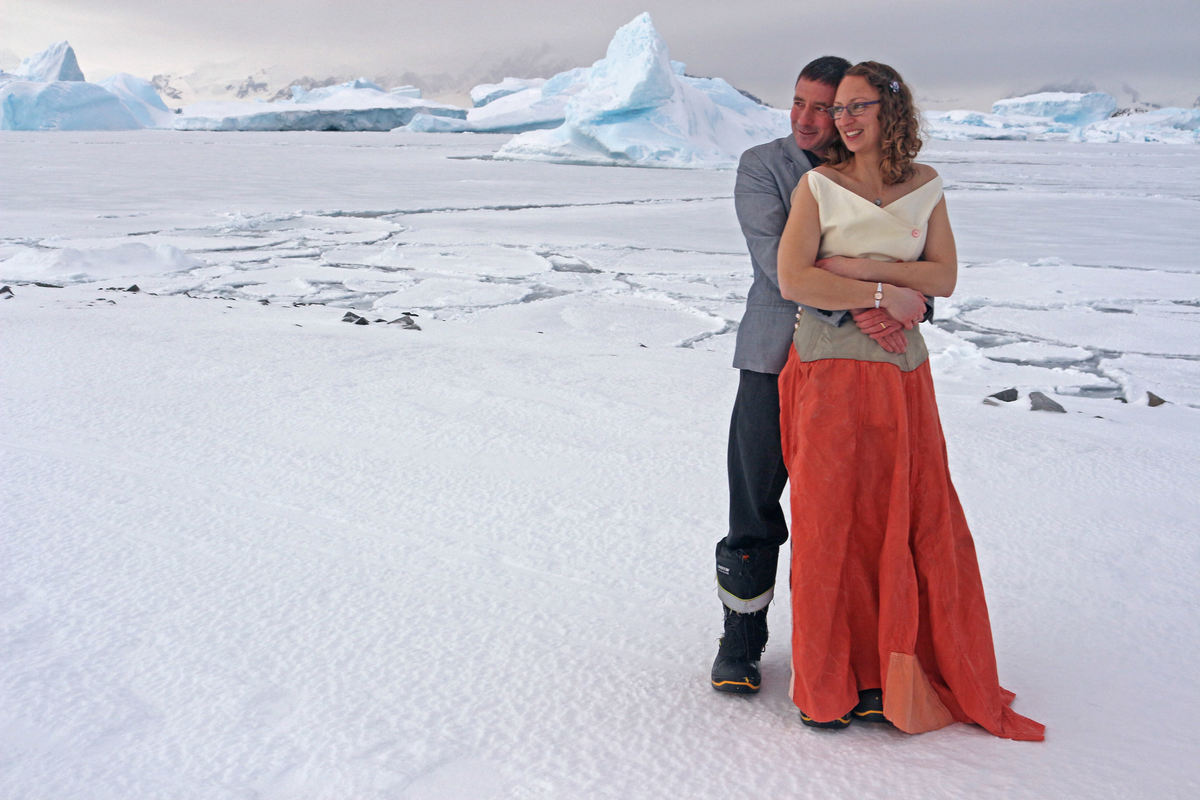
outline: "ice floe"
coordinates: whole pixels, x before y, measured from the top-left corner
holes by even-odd
[[[24,249],[2,263],[6,279],[34,282],[69,283],[129,277],[161,276],[165,274],[183,272],[202,266],[204,262],[171,245],[161,244],[153,247],[139,242],[122,242],[106,247],[79,249],[73,247],[55,248],[32,248]]]

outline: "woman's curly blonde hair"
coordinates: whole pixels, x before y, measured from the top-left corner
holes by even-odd
[[[858,76],[865,78],[880,94],[878,117],[881,125],[882,171],[885,185],[892,185],[908,180],[915,172],[913,163],[922,146],[919,116],[910,90],[896,70],[885,64],[867,60],[853,66],[845,73],[845,77]],[[834,166],[851,161],[854,155],[847,149],[840,136],[827,148],[826,163]]]

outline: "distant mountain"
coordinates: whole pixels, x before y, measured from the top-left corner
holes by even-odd
[[[506,77],[548,77],[577,65],[553,53],[548,45],[513,54],[481,58],[457,73],[418,73],[411,71],[371,72],[342,67],[331,70],[326,74],[307,72],[283,66],[257,67],[244,62],[205,65],[187,74],[157,74],[150,80],[162,97],[175,105],[186,105],[197,102],[258,99],[269,101],[290,97],[290,86],[297,85],[306,89],[335,85],[363,77],[383,87],[417,86],[426,98],[454,96],[458,99],[466,97],[471,89],[478,84],[499,81]]]
[[[188,105],[196,102],[211,101],[252,100],[256,99],[269,100],[281,92],[285,93],[293,83],[312,82],[312,78],[298,78],[296,73],[276,67],[248,69],[236,64],[206,65],[186,74],[158,74],[151,77],[151,82],[163,98],[177,105]],[[327,85],[342,82],[348,79],[338,76],[331,76]]]
[[[1161,108],[1161,105],[1152,103],[1142,102],[1139,101],[1118,108],[1111,116],[1118,117],[1150,112]]]

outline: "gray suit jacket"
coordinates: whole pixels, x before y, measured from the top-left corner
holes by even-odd
[[[791,343],[798,305],[780,295],[777,265],[778,246],[791,206],[791,194],[803,174],[813,166],[790,134],[782,138],[748,149],[740,159],[734,193],[736,213],[751,256],[754,278],[747,296],[747,304],[737,335],[733,367],[777,375],[785,365]],[[837,326],[849,314],[845,311],[830,312],[806,307],[818,318]]]

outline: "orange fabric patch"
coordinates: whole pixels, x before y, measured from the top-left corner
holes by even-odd
[[[892,652],[887,671],[887,680],[884,689],[884,716],[898,728],[908,733],[919,733],[938,729],[954,722],[955,718],[938,697],[915,656]]]

